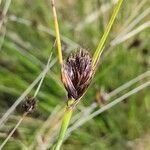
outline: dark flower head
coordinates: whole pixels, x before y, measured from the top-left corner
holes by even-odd
[[[36,109],[37,105],[37,99],[34,97],[26,97],[23,103],[22,102],[22,107],[23,111],[28,113],[32,112]]]
[[[92,64],[92,60],[88,52],[84,49],[79,49],[78,51],[70,55],[67,60],[63,65],[62,70],[62,81],[68,93],[68,97],[76,100],[80,98],[84,93],[88,87],[91,81],[92,75],[93,75]]]

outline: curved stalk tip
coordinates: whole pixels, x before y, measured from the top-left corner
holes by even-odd
[[[51,0],[53,14],[54,22],[55,30],[56,38],[58,53],[58,57],[60,65],[64,64],[63,63],[62,51],[61,47],[61,43],[59,30],[59,26],[57,16],[55,5],[55,4],[54,0]]]

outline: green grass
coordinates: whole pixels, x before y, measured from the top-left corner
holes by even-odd
[[[51,47],[54,41],[54,36],[36,29],[42,25],[53,31],[53,24],[52,13],[49,1],[42,1],[38,0],[28,1],[13,0],[10,6],[7,14],[8,20],[6,24],[6,35],[0,51],[0,113],[1,117],[6,111],[41,72],[48,59]],[[144,138],[149,138],[150,133],[149,116],[150,99],[149,88],[147,88],[130,97],[123,102],[94,118],[73,132],[69,138],[65,142],[62,148],[66,150],[74,150],[78,149],[87,150],[118,150],[135,149],[138,144],[143,143],[145,149],[148,150],[149,146]],[[112,47],[108,44],[121,32],[123,26],[136,9],[136,5],[142,2],[135,0],[132,1],[126,0],[119,14],[111,32],[104,51],[104,56],[101,60],[94,79],[86,94],[80,103],[74,115],[80,112],[79,108],[84,109],[95,101],[96,92],[103,88],[108,92],[113,90],[142,73],[148,70],[149,66],[149,50],[149,45],[148,36],[150,32],[148,28],[138,34],[118,45]],[[91,54],[93,54],[98,42],[104,31],[112,12],[113,8],[112,6],[106,13],[102,14],[91,23],[84,24],[83,28],[76,30],[77,24],[83,24],[85,18],[97,10],[106,3],[110,4],[110,1],[98,0],[91,1],[77,0],[75,1],[57,1],[57,5],[60,29],[61,34],[69,39],[90,50]],[[27,117],[23,122],[18,129],[20,137],[12,138],[6,145],[4,149],[11,150],[23,149],[21,144],[16,144],[18,140],[28,147],[32,142],[42,125],[57,105],[61,105],[65,104],[66,94],[60,83],[59,66],[57,62],[48,73],[45,78],[37,97],[39,101],[37,111]],[[18,118],[21,114],[17,109],[3,128],[0,129],[0,143],[5,139],[8,132],[17,122]],[[63,39],[64,58],[68,56],[68,50],[74,50],[75,45],[68,40]],[[29,26],[19,22],[11,21],[12,14],[19,18],[27,19],[32,23]],[[147,1],[132,20],[136,19],[144,10],[148,8]],[[135,29],[139,26],[148,21],[148,15],[146,16],[132,29]],[[123,92],[123,94],[148,80],[148,78],[134,85]],[[141,45],[135,46],[130,46],[135,40],[139,40]],[[0,6],[0,10],[3,10],[5,2],[4,0]],[[52,58],[56,58],[56,54],[54,49]],[[29,95],[32,95],[36,88],[34,88]],[[0,44],[1,46],[2,36],[0,36]],[[47,127],[46,133],[50,127]],[[117,94],[116,98],[120,96]]]

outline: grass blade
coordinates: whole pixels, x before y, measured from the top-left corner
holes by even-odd
[[[123,1],[124,0],[119,0],[114,9],[113,13],[109,22],[103,35],[98,45],[97,49],[96,49],[94,54],[93,57],[93,67],[95,68],[98,61],[103,51],[103,47],[108,36],[112,26],[116,17],[118,13],[120,8]]]

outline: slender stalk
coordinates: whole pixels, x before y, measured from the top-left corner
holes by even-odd
[[[34,94],[34,97],[36,97],[42,85],[42,84],[47,72],[45,72],[47,71],[43,72],[43,75],[40,81],[36,90]],[[52,53],[50,53],[50,55],[48,59],[47,64],[45,68],[49,69],[50,62],[52,55]],[[55,41],[54,44],[52,48],[52,50],[55,44]]]
[[[58,54],[58,55],[59,62],[62,66],[63,62],[62,56],[61,43],[59,30],[59,27],[57,17],[57,13],[56,12],[54,0],[51,0],[53,15],[54,21],[55,31],[57,44]]]
[[[68,100],[68,105],[66,107],[65,114],[64,112],[62,123],[59,134],[58,139],[58,140],[54,149],[55,150],[59,150],[63,142],[63,140],[65,136],[65,134],[69,124],[73,111],[73,108],[70,106],[73,104],[74,100]]]
[[[0,150],[4,147],[7,142],[11,137],[19,126],[25,117],[25,116],[29,113],[25,112],[18,122],[13,129],[9,134],[5,140],[3,142],[0,147]]]
[[[124,0],[118,0],[118,2],[115,7],[113,13],[109,22],[103,35],[98,45],[97,49],[96,49],[94,54],[93,57],[93,67],[95,68],[98,61],[102,53],[104,48],[103,49],[106,40],[108,36],[112,26],[116,17],[118,13],[120,8],[123,1]]]

